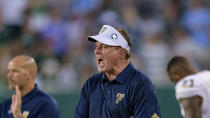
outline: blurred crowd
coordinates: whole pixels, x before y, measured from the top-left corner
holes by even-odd
[[[210,69],[210,0],[0,0],[0,83],[6,84],[7,62],[14,56],[22,54],[26,54],[35,57],[39,67],[39,72],[36,80],[40,87],[49,93],[56,92],[71,92],[79,89],[84,82],[90,76],[97,71],[95,59],[93,51],[94,49],[94,43],[87,42],[87,36],[97,34],[103,24],[110,24],[127,30],[133,43],[131,50],[132,61],[136,67],[148,75],[157,87],[166,86],[170,84],[166,72],[166,66],[170,58],[174,55],[184,55],[194,62],[198,69]]]

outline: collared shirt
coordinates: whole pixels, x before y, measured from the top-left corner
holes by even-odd
[[[109,81],[104,73],[99,73],[94,75],[87,80],[83,87],[81,91],[80,99],[73,118],[128,118],[132,117],[137,118],[161,118],[160,109],[154,89],[154,87],[149,79],[149,78],[133,67],[134,66],[130,63],[113,81]]]
[[[50,96],[40,90],[36,84],[34,88],[30,93],[22,97],[22,105],[21,110],[24,116],[24,118],[60,118],[60,109],[58,105],[54,99]],[[13,116],[10,108],[11,104],[11,99],[9,99],[0,104],[0,118],[13,118]]]

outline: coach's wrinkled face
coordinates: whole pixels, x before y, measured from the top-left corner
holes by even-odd
[[[112,71],[113,68],[116,64],[118,57],[119,53],[118,55],[119,51],[119,46],[109,46],[99,42],[96,42],[95,54],[97,63],[98,71],[101,72],[107,72]]]
[[[21,88],[20,89],[24,87],[27,83],[28,79],[28,74],[29,74],[27,70],[22,67],[20,63],[19,63],[15,60],[13,60],[9,62],[8,67],[8,71],[7,75],[9,87],[9,89],[14,90],[15,90],[15,85],[17,85]]]

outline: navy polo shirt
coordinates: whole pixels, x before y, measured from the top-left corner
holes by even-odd
[[[28,117],[25,118],[61,118],[60,109],[58,105],[54,99],[50,96],[40,90],[36,84],[34,88],[30,93],[22,97],[22,113]],[[0,104],[0,118],[13,118],[13,117],[12,113],[10,109],[11,103],[11,99],[9,99],[4,102]]]
[[[74,118],[129,118],[132,116],[135,118],[160,118],[161,116],[160,109],[155,92],[154,87],[151,82],[149,78],[133,67],[134,66],[130,63],[114,80],[110,81],[108,79],[104,73],[99,73],[94,75],[87,80],[83,87],[81,91],[80,99],[77,107],[75,111]]]

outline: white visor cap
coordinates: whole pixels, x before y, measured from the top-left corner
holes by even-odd
[[[114,27],[107,25],[103,25],[103,26],[98,35],[90,36],[88,36],[88,40],[91,41],[95,42],[97,41],[110,46],[119,46],[125,49],[129,52],[130,48],[128,45],[128,43],[125,39]]]

